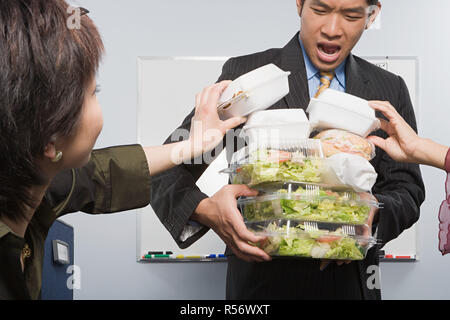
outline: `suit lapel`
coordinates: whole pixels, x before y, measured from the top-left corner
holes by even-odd
[[[287,45],[283,48],[281,56],[281,68],[285,71],[290,71],[289,83],[290,93],[283,99],[289,108],[301,108],[306,110],[310,100],[305,65],[302,52],[299,41],[299,33],[297,33]]]
[[[346,92],[364,99],[372,99],[373,94],[369,82],[370,82],[368,76],[367,71],[362,70],[361,66],[358,63],[354,56],[351,53],[347,61],[346,70]]]

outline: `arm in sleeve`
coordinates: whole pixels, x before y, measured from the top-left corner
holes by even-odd
[[[89,163],[80,169],[63,171],[55,177],[46,194],[47,201],[54,207],[66,200],[72,187],[72,180],[75,181],[73,192],[62,210],[61,215],[80,211],[93,214],[110,213],[140,208],[148,205],[150,200],[151,182],[147,159],[141,145],[131,145],[107,148],[93,151]],[[75,180],[73,180],[73,172],[75,176]]]
[[[26,283],[25,275],[22,271],[20,260],[20,255],[25,242],[25,240],[11,233],[1,235],[1,229],[0,231],[0,300],[30,300],[31,298]]]
[[[425,190],[419,166],[415,164],[407,163],[400,163],[393,160],[381,149],[376,149],[380,154],[380,159],[377,168],[378,174],[378,179],[373,189],[373,193],[378,200],[385,205],[379,211],[374,224],[377,228],[377,237],[385,244],[391,240],[396,238],[405,230],[411,227],[414,223],[418,221],[420,214],[420,207],[425,198]],[[400,85],[399,97],[396,106],[398,112],[413,129],[417,132],[417,127],[414,112],[406,84],[401,77],[399,77]],[[387,139],[387,136],[383,131],[380,136]]]
[[[158,175],[152,176],[152,189],[151,204],[155,212],[162,223],[169,232],[180,248],[187,248],[206,233],[209,229],[205,226],[192,224],[190,218],[195,211],[200,202],[209,197],[197,187],[196,182],[207,168],[209,165],[203,162],[203,157],[192,160],[190,164],[182,164]],[[191,125],[191,121],[195,112],[195,108],[184,120],[180,127],[177,128],[165,142],[166,144],[178,141],[177,133],[181,131],[189,132]],[[230,71],[231,60],[228,60],[224,65],[222,73],[218,81],[234,79]],[[219,155],[212,153],[213,159]],[[223,146],[225,146],[226,139],[223,139]]]

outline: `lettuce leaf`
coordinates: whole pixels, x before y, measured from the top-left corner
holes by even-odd
[[[237,170],[232,180],[234,184],[245,184],[250,186],[254,186],[265,183],[274,182],[314,182],[316,183],[322,181],[320,176],[322,169],[322,163],[320,159],[311,159],[305,158],[300,161],[291,161],[295,159],[277,162],[269,158],[267,150],[257,150],[250,159],[249,163],[241,165]]]
[[[273,225],[269,225],[267,231],[270,235],[265,243],[260,247],[267,253],[274,256],[290,256],[310,258],[321,259],[346,260],[364,260],[365,248],[360,246],[354,238],[345,235],[338,231],[329,233],[329,235],[339,235],[336,240],[324,242],[319,240],[325,233],[325,238],[328,233],[324,232],[317,232],[309,233],[298,228],[276,227]]]
[[[370,211],[370,206],[361,202],[350,200],[345,200],[339,196],[331,196],[323,190],[319,197],[312,197],[304,196],[297,199],[283,199],[283,195],[288,193],[285,189],[277,191],[281,199],[266,201],[257,201],[246,204],[243,210],[244,217],[249,221],[256,221],[274,218],[299,219],[312,221],[353,224],[366,224]],[[298,190],[294,193],[299,193],[304,192],[304,190]]]

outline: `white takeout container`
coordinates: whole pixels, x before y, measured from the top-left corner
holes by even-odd
[[[368,105],[368,101],[346,93],[331,89],[327,89],[317,98],[312,98],[308,107],[309,118],[311,125],[314,129],[330,129],[330,128],[346,130],[361,136],[365,138],[372,132],[380,128],[380,121],[376,118],[374,110]]]
[[[265,141],[274,141],[278,140],[283,141],[294,141],[308,139],[311,132],[311,126],[303,109],[277,109],[275,110],[267,110],[254,112],[249,116],[246,124],[243,129],[243,134],[248,140],[249,144],[261,143]]]
[[[281,99],[289,93],[289,87],[288,76],[291,74],[282,70],[273,64],[268,64],[243,75],[232,82],[224,92],[219,100],[218,112],[221,119],[224,120],[238,116],[246,116],[256,111],[266,109]]]

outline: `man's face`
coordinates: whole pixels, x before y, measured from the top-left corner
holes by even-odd
[[[358,41],[365,29],[368,16],[368,5],[366,0],[297,0],[297,5],[302,24],[300,32],[300,36],[306,51],[313,64],[321,71],[330,71],[334,70],[344,61]]]

